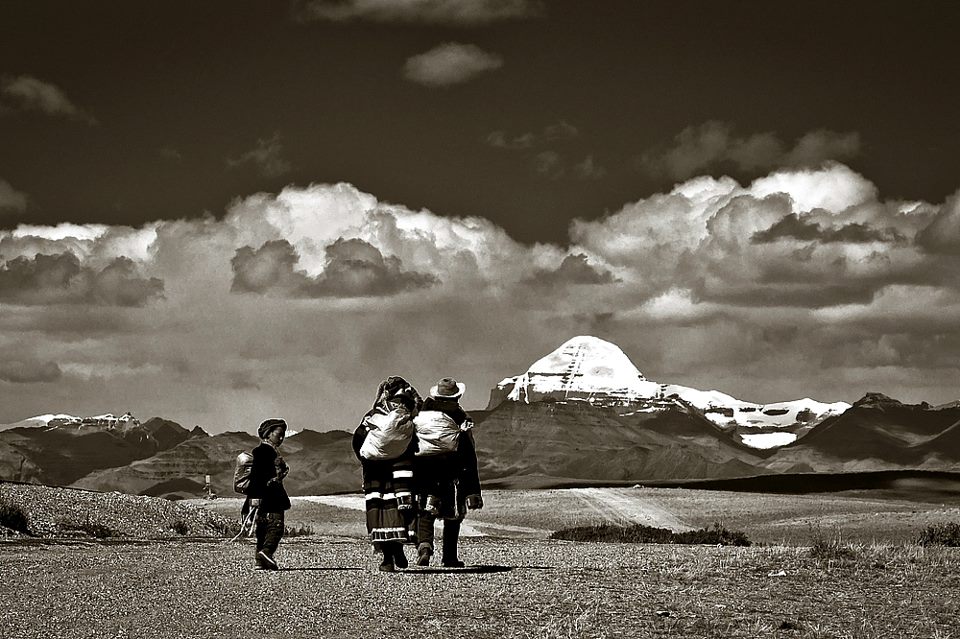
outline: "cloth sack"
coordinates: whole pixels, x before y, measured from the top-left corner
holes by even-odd
[[[395,459],[403,455],[410,443],[415,428],[408,411],[402,408],[397,408],[387,413],[379,412],[373,412],[364,417],[363,422],[368,431],[360,450],[361,458],[372,460],[384,460]]]
[[[428,456],[454,452],[458,449],[460,428],[452,418],[440,411],[427,410],[419,413],[413,420],[419,442],[419,448],[415,455],[420,456]]]

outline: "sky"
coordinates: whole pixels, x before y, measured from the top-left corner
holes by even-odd
[[[264,417],[284,416],[294,429],[354,429],[382,378],[398,373],[424,392],[442,376],[466,382],[465,408],[484,409],[491,388],[577,335],[594,335],[617,344],[649,380],[721,391],[758,404],[802,398],[852,402],[870,391],[933,405],[960,400],[960,68],[954,54],[960,11],[948,2],[661,2],[550,0],[341,0],[69,3],[37,0],[0,5],[0,425],[44,413],[156,415],[213,432],[253,429]]]

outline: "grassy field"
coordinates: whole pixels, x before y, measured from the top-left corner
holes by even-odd
[[[0,574],[4,575],[5,604],[0,611],[3,638],[78,637],[545,637],[759,637],[836,638],[909,637],[960,638],[960,549],[915,545],[920,530],[931,523],[960,520],[958,506],[835,495],[778,496],[677,489],[606,489],[485,492],[486,507],[467,518],[471,533],[460,541],[466,569],[415,568],[384,575],[365,540],[358,496],[295,499],[287,524],[314,533],[285,539],[278,554],[281,572],[253,571],[253,542],[216,539],[19,539],[0,542]],[[721,519],[728,528],[743,530],[757,544],[748,548],[569,542],[547,539],[554,529],[602,522],[631,523],[663,520],[676,527],[703,527]],[[239,510],[238,499],[193,503],[230,516]]]
[[[665,527],[702,528],[721,521],[728,529],[743,530],[754,543],[784,545],[810,545],[815,538],[839,536],[852,543],[913,543],[923,529],[930,525],[960,520],[960,506],[956,503],[930,503],[872,497],[859,493],[853,496],[834,493],[810,495],[782,495],[671,488],[606,488],[602,489],[497,490],[484,491],[485,508],[469,513],[466,523],[482,535],[509,538],[544,538],[557,529],[603,523],[646,523]],[[306,498],[294,498],[294,507],[288,514],[288,525],[311,528],[319,534],[360,537],[365,534],[362,514],[356,510],[335,507]],[[211,502],[196,502],[230,517],[239,512],[240,499],[221,499]],[[618,508],[596,503],[598,494],[616,495]],[[339,496],[328,500],[337,503],[351,499],[357,509],[362,508],[361,496]]]

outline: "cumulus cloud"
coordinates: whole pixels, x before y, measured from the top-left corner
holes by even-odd
[[[589,285],[610,284],[617,281],[613,274],[605,268],[591,264],[586,255],[582,253],[578,253],[566,256],[556,269],[536,269],[532,275],[526,281],[531,284],[539,286],[551,286],[572,284],[577,285]]]
[[[885,201],[869,179],[838,163],[815,168],[781,169],[747,183],[702,175],[603,215],[574,221],[566,245],[519,243],[487,218],[444,215],[386,202],[347,183],[296,186],[236,199],[222,216],[158,221],[136,228],[95,225],[24,226],[0,232],[0,352],[4,361],[56,362],[63,374],[56,384],[18,386],[17,413],[0,415],[0,423],[50,411],[51,403],[82,413],[107,384],[122,406],[90,405],[90,411],[137,409],[218,430],[255,427],[254,415],[281,414],[302,427],[351,429],[381,377],[399,372],[423,387],[450,373],[467,381],[466,407],[484,408],[488,388],[578,333],[593,333],[619,344],[650,379],[721,390],[752,401],[777,401],[805,395],[824,400],[854,400],[887,374],[899,375],[887,392],[904,400],[947,401],[956,397],[956,349],[960,339],[960,256],[930,238],[949,238],[957,203]],[[124,281],[135,284],[125,303],[147,298],[146,306],[105,305],[84,283],[103,275],[105,289],[118,290]],[[162,283],[162,294],[143,295],[151,277]]]
[[[227,158],[227,167],[234,168],[245,166],[253,166],[262,177],[273,178],[289,173],[292,168],[291,164],[283,157],[283,147],[278,132],[271,137],[258,139],[256,147],[243,153],[235,158]]]
[[[0,214],[7,212],[23,212],[27,207],[27,195],[13,188],[9,183],[4,180],[0,179]]]
[[[93,125],[98,123],[95,118],[76,106],[59,87],[29,75],[5,76],[0,80],[0,104],[9,109],[24,111],[38,111],[50,116],[64,117]]]
[[[19,384],[25,384],[49,382],[57,381],[62,375],[62,371],[56,362],[21,361],[20,360],[0,360],[0,381]]]
[[[949,285],[948,262],[925,257],[914,239],[934,218],[928,207],[880,202],[873,184],[843,165],[832,164],[816,169],[780,170],[743,186],[730,179],[697,178],[681,184],[666,194],[659,194],[623,207],[621,211],[596,221],[573,221],[570,236],[576,243],[618,268],[618,276],[648,288],[652,296],[669,286],[687,288],[698,302],[718,303],[732,307],[777,307],[818,308],[851,303],[866,303],[890,285],[925,282],[935,286]],[[937,215],[949,217],[947,204]]]
[[[437,283],[437,278],[429,274],[402,271],[400,260],[394,256],[384,257],[378,249],[367,242],[356,238],[347,239],[339,238],[326,248],[326,262],[323,272],[317,276],[312,276],[297,268],[299,259],[293,246],[287,240],[272,240],[255,250],[251,247],[240,247],[231,261],[234,271],[233,292],[272,293],[292,297],[368,297],[393,295],[403,291],[427,287]]]
[[[500,68],[503,64],[503,59],[499,56],[485,51],[474,44],[444,43],[424,53],[407,58],[404,68],[404,76],[410,81],[430,87],[438,87],[449,86],[466,82],[483,73]]]
[[[815,167],[828,160],[844,160],[857,156],[861,147],[858,133],[838,133],[823,129],[805,133],[790,147],[775,134],[768,132],[738,137],[730,124],[712,120],[701,125],[686,128],[675,137],[672,146],[647,153],[640,158],[640,166],[651,175],[663,175],[678,180],[687,179],[701,171],[729,167],[748,172],[786,167]]]
[[[39,254],[32,258],[18,257],[0,264],[0,300],[10,304],[33,305],[66,304],[87,304],[117,306],[143,306],[151,299],[163,295],[163,283],[159,279],[141,277],[135,264],[128,258],[117,258],[99,270],[81,265],[79,258],[70,251],[53,255]]]
[[[933,253],[942,253],[956,255],[960,255],[960,192],[951,196],[930,223],[919,233],[917,241],[924,249]]]
[[[796,213],[786,216],[766,230],[758,231],[752,235],[752,241],[758,243],[768,243],[783,239],[791,239],[805,241],[818,240],[822,242],[842,242],[857,243],[880,242],[888,243],[905,241],[905,237],[892,227],[886,227],[882,229],[875,229],[863,223],[849,223],[836,228],[823,228],[819,222],[803,220]]]
[[[498,21],[529,17],[539,15],[543,7],[539,1],[531,0],[308,0],[298,3],[294,11],[301,20],[325,20],[337,22],[355,20],[366,20],[375,22],[441,24],[455,26],[474,26]]]

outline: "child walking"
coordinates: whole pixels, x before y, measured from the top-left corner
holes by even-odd
[[[284,513],[292,506],[282,481],[290,470],[279,452],[279,448],[284,441],[287,425],[283,419],[271,418],[262,422],[258,428],[258,432],[261,442],[252,452],[253,460],[247,497],[241,511],[243,518],[252,510],[256,509],[255,525],[256,539],[256,547],[255,556],[257,568],[268,570],[278,570],[279,568],[274,556],[284,533]]]

